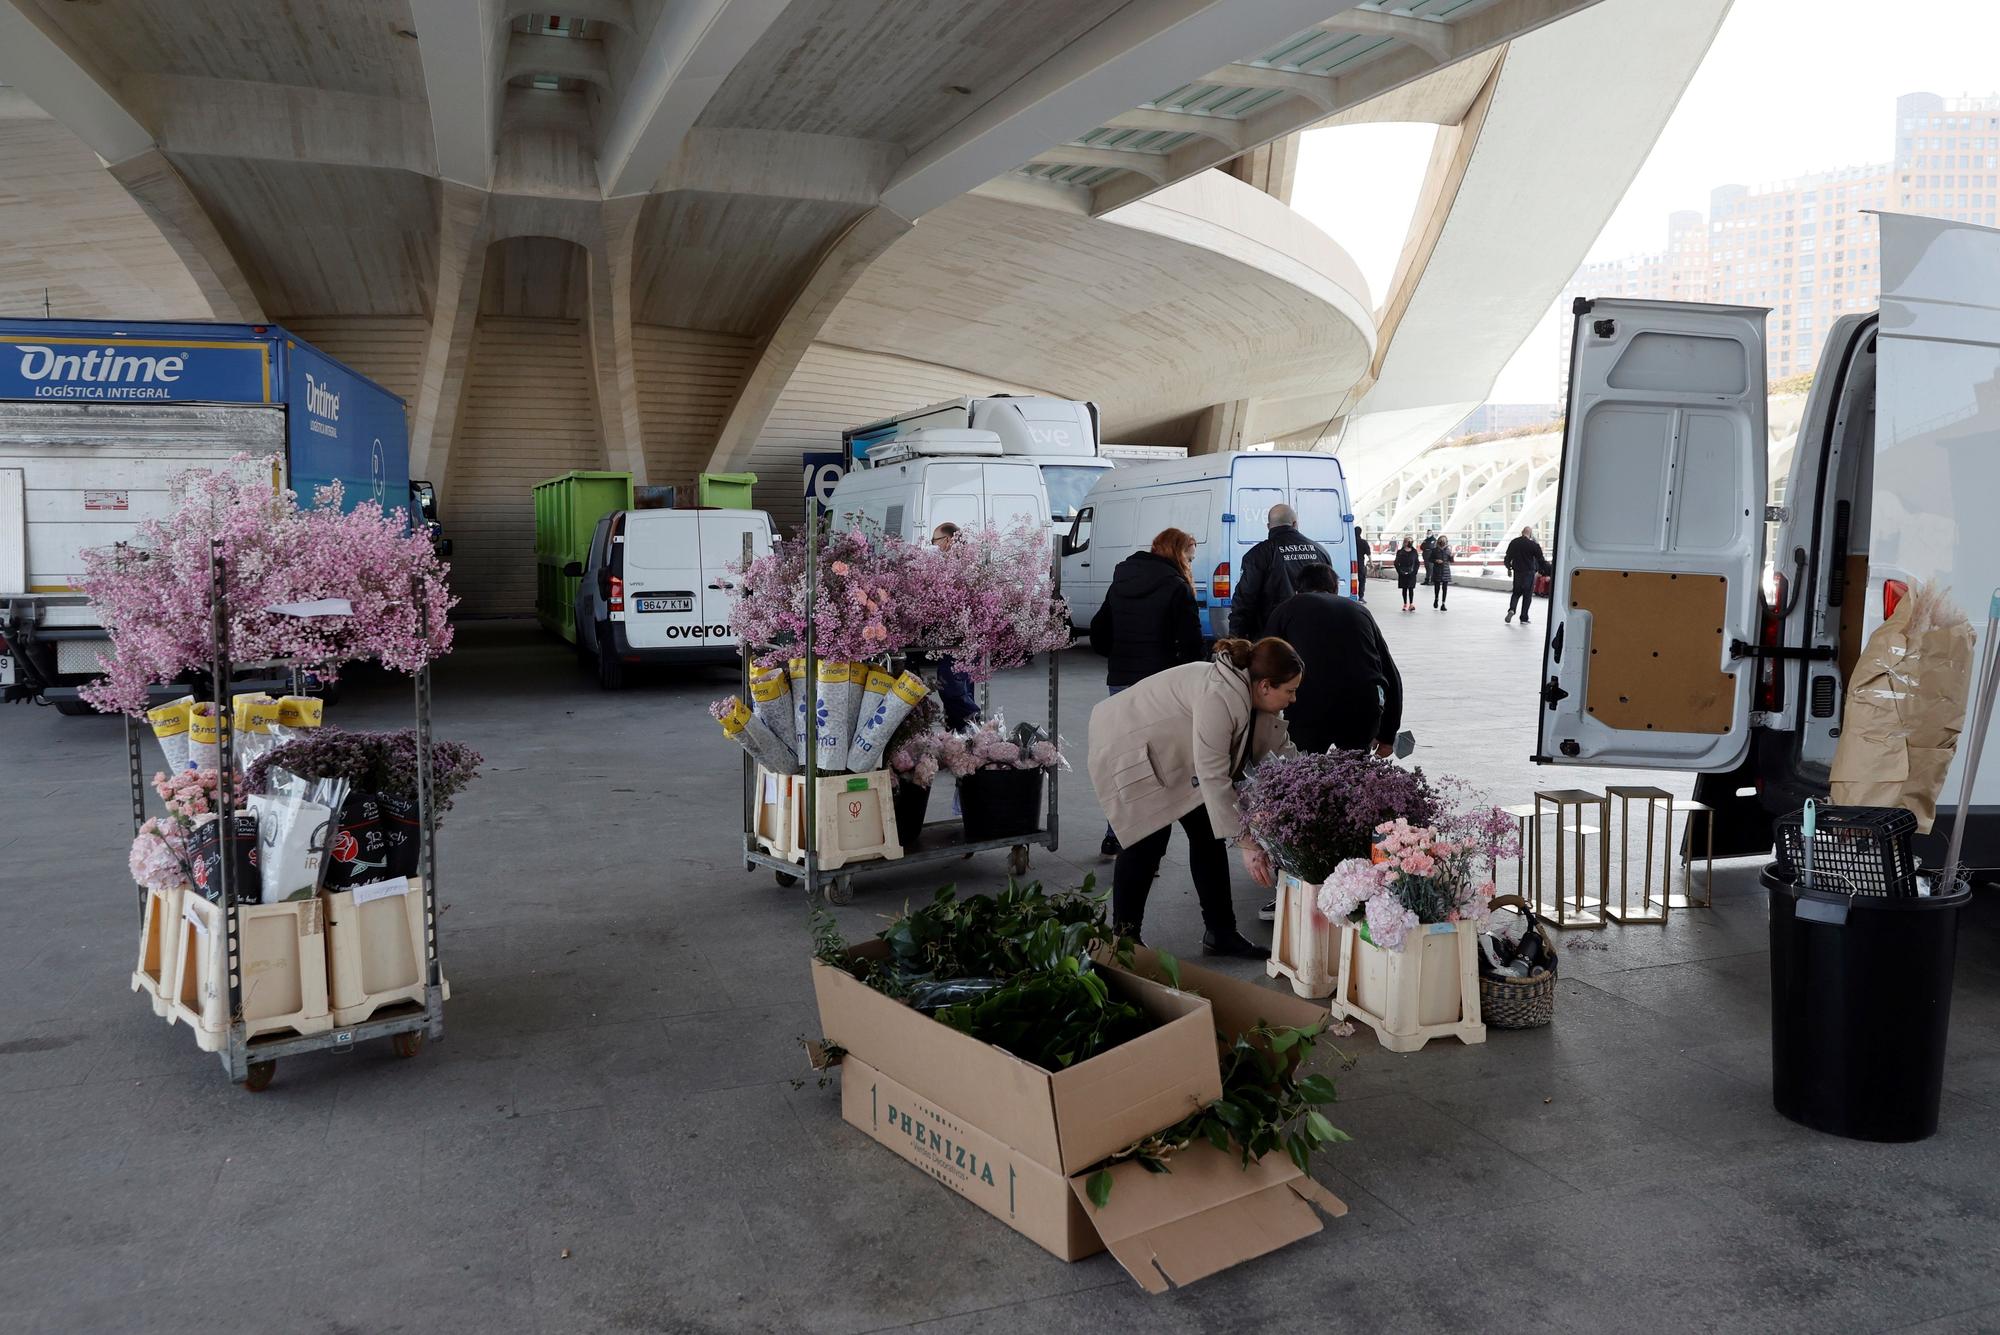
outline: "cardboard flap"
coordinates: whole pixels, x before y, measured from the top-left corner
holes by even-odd
[[[1070,1178],[1070,1185],[1110,1253],[1147,1292],[1156,1294],[1190,1283],[1319,1232],[1324,1226],[1314,1207],[1335,1218],[1347,1213],[1343,1202],[1300,1171],[1285,1154],[1274,1153],[1243,1167],[1235,1156],[1201,1142],[1173,1155],[1171,1173],[1155,1174],[1133,1161],[1112,1166],[1113,1190],[1102,1210],[1089,1203],[1086,1173]]]
[[[1062,1171],[1069,1172],[1100,1161],[1152,1133],[1178,1122],[1221,1097],[1220,1073],[1213,1038],[1215,1021],[1208,1001],[1120,970],[1106,974],[1113,993],[1139,1004],[1160,1024],[1154,1029],[1049,1076],[1055,1106]]]

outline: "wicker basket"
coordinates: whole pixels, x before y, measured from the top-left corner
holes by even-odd
[[[1527,979],[1496,978],[1481,973],[1478,980],[1482,1020],[1489,1028],[1522,1029],[1546,1026],[1552,1021],[1555,1007],[1557,970],[1552,968],[1539,978]],[[1516,908],[1527,918],[1528,930],[1539,932],[1554,961],[1556,948],[1552,933],[1543,925],[1523,899],[1513,895],[1497,897],[1490,902],[1493,908]]]

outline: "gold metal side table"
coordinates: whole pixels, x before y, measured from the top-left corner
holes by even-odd
[[[1680,861],[1683,877],[1684,893],[1668,893],[1667,900],[1672,909],[1712,908],[1715,826],[1715,813],[1711,806],[1697,801],[1675,798],[1670,806],[1673,813],[1687,813]],[[1700,900],[1694,899],[1695,825],[1698,818],[1702,821],[1706,833],[1705,856],[1705,874]]]
[[[1538,819],[1538,805],[1533,802],[1502,807],[1503,811],[1517,819],[1520,855],[1517,859],[1517,878],[1516,895],[1524,899],[1529,898],[1527,883],[1529,852],[1532,846],[1531,823]]]
[[[1530,831],[1533,842],[1530,878],[1534,911],[1559,929],[1600,928],[1605,925],[1602,894],[1608,868],[1607,845],[1600,839],[1597,873],[1597,895],[1588,892],[1588,867],[1584,852],[1584,838],[1601,834],[1609,824],[1609,801],[1605,795],[1584,790],[1538,790],[1535,794],[1535,813]],[[1554,891],[1545,908],[1541,841],[1543,815],[1554,816]],[[1573,895],[1565,903],[1565,877],[1564,835],[1573,838],[1574,854]],[[1585,817],[1593,813],[1599,822],[1592,826]]]
[[[1668,918],[1674,859],[1671,836],[1674,795],[1653,786],[1616,785],[1606,788],[1607,812],[1613,799],[1618,802],[1619,894],[1614,908],[1607,879],[1604,891],[1606,917],[1621,924],[1665,924]],[[1644,803],[1646,835],[1640,901],[1636,907],[1631,904],[1629,882],[1630,863],[1631,807],[1634,802]],[[1659,847],[1660,881],[1657,896],[1653,880],[1655,842]],[[1605,836],[1605,857],[1608,862],[1609,831]]]

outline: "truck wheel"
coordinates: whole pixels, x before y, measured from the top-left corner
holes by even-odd
[[[599,648],[595,658],[597,680],[602,690],[613,691],[622,689],[625,675],[623,663],[606,647],[607,636],[600,635],[598,642]]]
[[[53,702],[58,713],[66,717],[79,717],[96,715],[99,711],[87,702],[80,700],[65,699]]]

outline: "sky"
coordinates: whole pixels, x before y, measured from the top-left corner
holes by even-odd
[[[1588,255],[1598,261],[1664,248],[1667,214],[1682,207],[1705,212],[1710,188],[1731,182],[1755,185],[1821,170],[1892,159],[1895,97],[1908,92],[1982,96],[2000,92],[2000,0],[1930,0],[1908,7],[1879,0],[1737,0],[1657,143]],[[1292,204],[1346,247],[1359,266],[1378,305],[1394,269],[1435,132],[1434,127],[1394,124],[1311,131],[1302,146]],[[1489,395],[1493,402],[1552,401],[1557,386],[1557,339],[1553,318],[1545,318],[1528,337]]]

